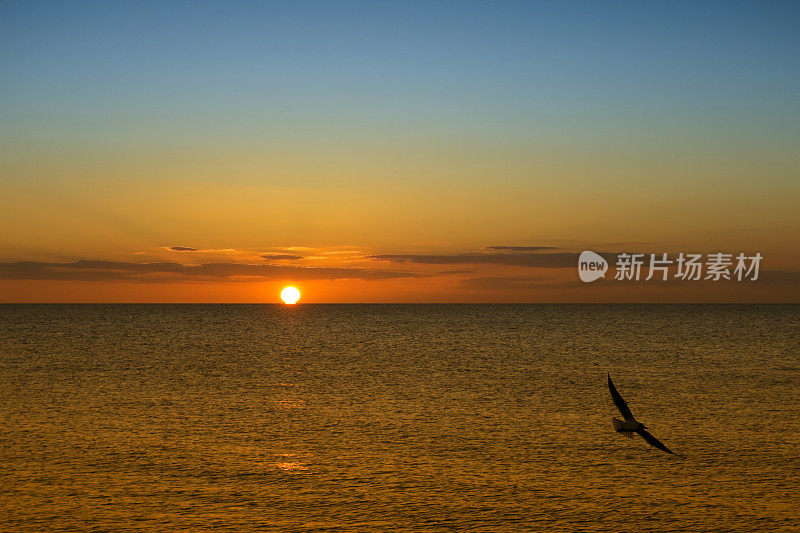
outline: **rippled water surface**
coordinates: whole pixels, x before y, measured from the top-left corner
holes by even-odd
[[[800,306],[363,305],[239,306],[199,305],[0,305],[0,531],[92,530],[191,531],[666,531],[671,530],[798,531],[800,516]],[[618,416],[604,382],[608,370],[636,416],[666,445],[688,457],[680,459],[613,432],[609,418]]]

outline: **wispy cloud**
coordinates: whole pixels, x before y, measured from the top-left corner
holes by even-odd
[[[164,250],[175,252],[188,252],[201,253],[222,254],[229,255],[240,251],[234,248],[214,249],[207,249],[197,248],[188,246],[178,245],[174,245],[176,246],[163,247]]]
[[[645,281],[644,277],[639,280],[615,280],[613,275],[590,284],[584,283],[577,279],[569,280],[517,277],[473,277],[459,280],[457,286],[464,289],[494,291],[512,290],[523,291],[530,290],[571,289],[583,291],[588,295],[597,288],[617,288],[622,291],[629,291],[633,289],[662,290],[673,290],[679,287],[704,291],[715,289],[730,291],[732,289],[748,289],[760,286],[769,287],[781,287],[800,296],[797,289],[800,284],[800,271],[762,271],[757,281],[744,280],[739,282],[735,279],[714,281],[708,280],[687,281],[672,277],[664,281],[660,279]]]
[[[299,255],[285,254],[262,254],[260,257],[264,259],[273,260],[296,260],[303,259],[304,256]]]
[[[440,254],[386,254],[369,256],[373,260],[397,263],[411,263],[436,265],[457,264],[496,265],[512,266],[534,268],[576,268],[579,253],[568,252],[538,253],[534,252],[518,253],[509,253],[491,252],[489,253]],[[604,254],[610,258],[614,254]]]
[[[518,290],[534,288],[540,285],[544,281],[540,278],[495,277],[476,277],[459,280],[458,285],[463,288],[473,290]]]
[[[235,282],[271,279],[324,280],[349,279],[374,280],[421,277],[421,274],[386,270],[371,270],[359,268],[329,267],[310,267],[275,265],[228,263],[207,263],[192,265],[170,262],[148,263],[138,263],[92,260],[81,260],[67,263],[24,262],[0,263],[0,279],[27,280],[125,281],[157,283],[189,281],[198,282]]]
[[[551,250],[558,249],[558,247],[550,246],[488,246],[484,249],[491,250],[501,251],[524,252],[528,252],[546,250]]]

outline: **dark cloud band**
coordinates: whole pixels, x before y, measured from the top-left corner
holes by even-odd
[[[576,268],[579,254],[570,252],[537,253],[533,252],[527,253],[507,253],[491,252],[489,253],[448,254],[388,254],[371,256],[373,260],[387,261],[395,263],[410,263],[440,265],[455,264],[498,265],[537,268]],[[610,260],[614,254],[599,254],[606,256]]]
[[[185,281],[248,281],[254,279],[279,279],[290,278],[300,280],[324,280],[347,279],[376,280],[421,277],[414,273],[383,270],[369,270],[357,268],[285,266],[279,265],[261,265],[230,263],[210,263],[191,265],[170,262],[152,263],[139,263],[87,260],[66,263],[26,262],[0,263],[0,279],[27,280],[119,281],[152,282],[150,283]]]
[[[283,254],[262,254],[260,257],[264,259],[271,260],[296,260],[303,259],[304,256],[299,255]]]

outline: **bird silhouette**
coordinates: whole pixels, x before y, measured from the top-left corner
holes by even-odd
[[[608,373],[608,385],[611,396],[616,406],[624,418],[623,420],[612,417],[613,426],[616,432],[624,434],[632,439],[633,433],[637,433],[649,444],[667,453],[675,455],[682,458],[683,456],[672,451],[646,430],[646,426],[635,419],[626,403],[617,390]]]

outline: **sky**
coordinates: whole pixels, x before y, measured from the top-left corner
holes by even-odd
[[[205,2],[39,1],[5,0],[0,7],[0,302],[278,302],[281,287],[298,285],[306,302],[800,302],[800,4],[793,2]],[[757,280],[616,280],[614,265],[619,253],[717,254],[763,255]],[[585,284],[577,276],[578,253],[595,250],[611,262],[607,277]]]

